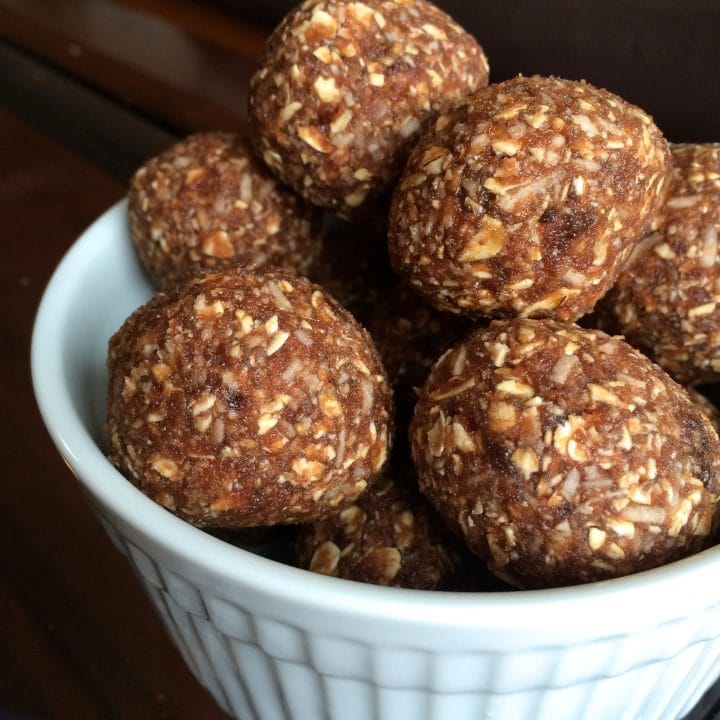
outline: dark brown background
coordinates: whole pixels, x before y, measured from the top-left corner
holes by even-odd
[[[554,74],[575,79],[582,78],[613,91],[651,113],[671,141],[709,141],[720,137],[717,130],[720,99],[720,41],[720,3],[704,0],[508,0],[502,1],[444,0],[436,3],[476,36],[483,45],[490,60],[492,81],[497,81],[519,74]],[[280,0],[223,0],[222,5],[232,12],[253,13],[267,25],[272,27],[294,3]]]
[[[0,233],[2,252],[0,287],[0,347],[2,351],[2,478],[0,482],[0,719],[28,717],[49,720],[176,719],[220,720],[224,715],[184,667],[123,559],[117,554],[86,507],[82,494],[50,444],[35,408],[29,377],[29,346],[32,321],[43,288],[63,252],[90,221],[124,194],[128,174],[145,159],[190,130],[243,127],[248,75],[272,25],[291,4],[274,0],[64,0],[0,0]],[[582,77],[648,109],[671,141],[720,141],[720,2],[640,0],[462,2],[449,0],[440,4],[476,35],[487,51],[494,81],[522,72]],[[711,695],[692,717],[717,717]]]

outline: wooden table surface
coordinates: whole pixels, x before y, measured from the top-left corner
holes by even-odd
[[[256,19],[280,13],[283,3],[235,2],[209,4],[187,0],[72,0],[0,0],[0,211],[3,247],[0,317],[3,377],[2,448],[3,479],[0,483],[0,719],[89,720],[165,718],[217,720],[227,717],[187,670],[123,558],[114,549],[87,506],[79,488],[63,466],[44,429],[34,403],[29,375],[29,349],[33,318],[44,287],[59,259],[79,233],[98,215],[125,193],[129,172],[182,134],[198,129],[243,128],[248,76],[268,32]],[[681,115],[669,99],[663,106],[673,139],[720,139],[717,82]],[[538,47],[516,34],[532,30],[519,23],[517,33],[487,37],[503,74],[529,69],[518,47]],[[699,3],[707,29],[702,61],[720,69],[719,45],[713,40],[720,16],[714,3]],[[642,36],[635,35],[634,45],[609,60],[617,74],[635,53],[644,63]],[[691,717],[718,718],[712,695]],[[678,41],[683,48],[688,44],[680,16]],[[627,90],[641,99],[647,89],[638,85]],[[545,57],[556,58],[562,53],[554,42]],[[536,69],[561,72],[552,62]],[[693,61],[684,50],[678,62]],[[697,50],[697,34],[690,45]]]
[[[69,720],[149,719],[216,720],[227,717],[187,670],[123,557],[112,546],[48,438],[34,404],[29,373],[29,352],[32,322],[43,288],[64,251],[90,222],[125,193],[128,174],[145,159],[185,132],[204,127],[242,127],[247,75],[266,34],[263,29],[179,2],[177,21],[160,15],[171,3],[157,3],[145,10],[103,0],[67,3],[2,1],[0,8],[0,212],[5,253],[2,263],[0,335],[3,349],[2,480],[0,484],[0,717]],[[207,42],[216,31],[218,42]]]

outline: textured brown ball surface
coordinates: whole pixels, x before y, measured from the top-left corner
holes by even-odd
[[[692,404],[686,392],[657,367],[621,339],[555,320],[496,320],[486,329],[477,331],[436,364],[418,402],[410,431],[413,455],[423,492],[495,574],[516,586],[528,588],[574,584],[619,576],[656,566],[700,550],[713,541],[717,526],[717,502],[720,489],[720,442],[705,416]]]
[[[627,267],[619,276],[617,282],[602,304],[616,330],[626,336],[628,341],[645,352],[681,383],[717,382],[720,378],[720,254],[718,250],[718,234],[720,230],[720,144],[684,144],[671,147],[674,166],[666,199],[656,219],[657,232],[647,237],[634,252]]]
[[[287,16],[270,37],[259,68],[251,80],[250,117],[253,138],[263,158],[279,177],[305,198],[344,217],[375,214],[388,196],[426,118],[446,104],[488,83],[488,63],[478,43],[441,10],[425,0],[366,0],[362,3],[345,0],[307,0]]]
[[[308,522],[343,507],[357,497],[380,472],[389,449],[391,394],[383,369],[368,334],[326,293],[300,276],[277,270],[258,272],[231,269],[206,275],[161,294],[131,315],[110,343],[107,429],[111,442],[111,461],[150,498],[198,526],[236,527]]]
[[[320,214],[281,184],[252,154],[249,147],[240,136],[222,131],[193,134],[146,163],[131,178],[128,205],[131,236],[143,265],[158,288],[166,288],[206,270],[236,264],[249,267],[276,266],[305,273],[319,250],[321,231]]]
[[[552,317],[573,321],[589,311],[613,282],[632,244],[644,233],[660,201],[667,174],[669,156],[665,140],[648,115],[614,95],[585,83],[554,78],[520,77],[479,90],[438,117],[414,150],[393,197],[389,226],[389,241],[392,264],[417,291],[441,308],[478,316],[499,317]]]
[[[353,504],[339,513],[301,529],[295,547],[296,563],[300,567],[324,574],[367,583],[417,589],[454,589],[455,579],[462,567],[466,554],[418,489],[414,479],[403,476],[396,478],[386,474]]]

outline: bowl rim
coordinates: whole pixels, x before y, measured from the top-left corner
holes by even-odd
[[[550,589],[494,592],[444,592],[383,587],[320,575],[265,558],[225,542],[185,522],[149,499],[114,468],[94,441],[77,412],[64,379],[62,331],[78,273],[86,272],[118,234],[127,235],[127,199],[122,199],[97,218],[70,247],[51,276],[37,310],[31,341],[31,368],[35,398],[46,427],[63,460],[93,498],[115,518],[164,554],[181,555],[184,561],[223,581],[252,587],[287,602],[335,611],[339,608],[355,617],[384,618],[395,623],[419,622],[453,627],[509,629],[517,632],[537,626],[539,610],[547,627],[576,625],[614,609],[616,618],[604,624],[603,636],[678,620],[690,613],[720,605],[720,581],[714,567],[720,564],[720,546],[712,547],[690,557],[656,568],[624,577],[576,586]]]

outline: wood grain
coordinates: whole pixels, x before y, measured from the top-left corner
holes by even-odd
[[[209,41],[187,29],[188,20],[183,24],[175,24],[149,13],[107,0],[74,0],[70,3],[35,0],[0,0],[0,37],[120,101],[127,107],[173,131],[183,133],[201,129],[239,130],[244,127],[248,80],[255,63],[255,57],[265,39],[266,31],[255,30],[251,24],[228,19],[224,29],[225,45],[233,43],[246,50],[242,53]],[[196,23],[207,35],[214,25]],[[165,3],[166,9],[174,3]]]

